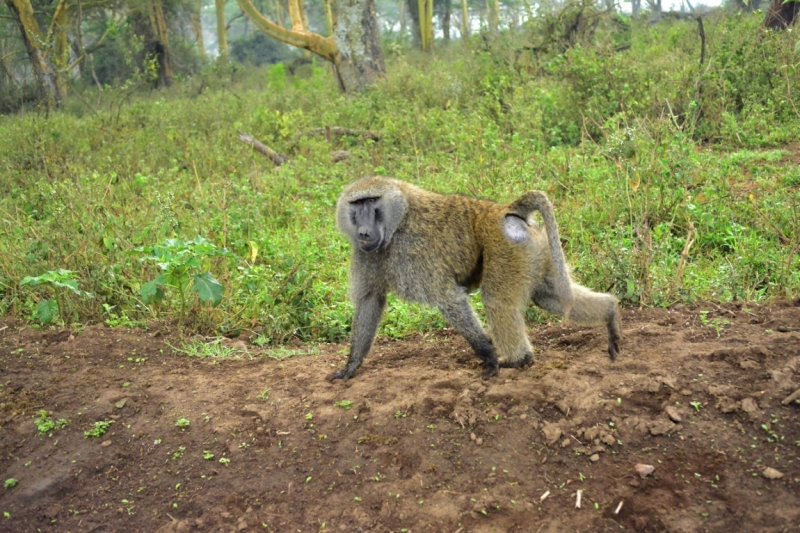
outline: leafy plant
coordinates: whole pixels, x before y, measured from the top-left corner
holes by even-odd
[[[237,351],[236,348],[224,345],[221,337],[209,342],[202,340],[197,340],[190,342],[183,342],[181,349],[170,345],[172,349],[178,352],[183,353],[190,357],[207,358],[227,358],[232,356]]]
[[[184,418],[179,418],[181,419],[178,419],[175,425],[183,431],[184,430],[190,426],[190,422],[188,419]]]
[[[349,411],[354,403],[352,400],[342,400],[340,401],[335,402],[335,405]]]
[[[40,410],[39,415],[35,420],[36,425],[39,432],[41,434],[47,433],[56,430],[61,429],[68,424],[68,420],[63,418],[54,421],[46,410]]]
[[[709,311],[705,311],[700,311],[699,317],[701,322],[704,326],[713,328],[717,334],[717,338],[721,337],[721,333],[726,325],[730,324],[730,320],[726,319],[718,318],[708,319]]]
[[[8,489],[12,488],[16,486],[18,482],[15,478],[9,478],[5,480],[4,485],[5,488]]]
[[[173,289],[178,293],[179,311],[179,335],[183,337],[183,326],[189,293],[193,291],[201,301],[210,303],[214,308],[221,303],[224,289],[221,283],[215,279],[209,271],[203,269],[203,261],[213,257],[230,255],[226,250],[218,248],[203,237],[199,236],[190,241],[182,241],[178,239],[167,239],[160,245],[152,247],[140,247],[135,250],[146,255],[139,260],[143,262],[151,261],[156,263],[161,272],[157,277],[141,286],[140,293],[144,302],[150,304],[162,301],[165,296],[164,289]]]
[[[111,420],[112,421],[96,421],[93,428],[84,432],[85,438],[93,437],[98,438],[104,435],[108,430],[110,426],[115,421]]]
[[[44,325],[50,324],[56,316],[60,317],[62,323],[66,323],[62,298],[62,293],[66,291],[80,297],[95,298],[92,294],[78,288],[78,282],[74,277],[75,272],[64,269],[59,269],[56,271],[49,271],[39,276],[33,277],[28,276],[24,277],[20,283],[21,286],[29,285],[32,287],[43,285],[50,287],[54,295],[54,299],[45,299],[40,301],[35,308],[33,316]]]

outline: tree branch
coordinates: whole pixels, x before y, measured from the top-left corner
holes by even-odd
[[[335,63],[339,52],[334,38],[322,36],[306,30],[289,30],[278,25],[266,18],[258,11],[250,0],[236,0],[240,7],[256,27],[268,35],[290,45],[310,51],[331,62]]]
[[[252,147],[253,149],[269,158],[275,166],[280,166],[289,161],[288,156],[279,153],[271,149],[263,143],[254,138],[248,134],[240,131],[238,134],[239,139]]]

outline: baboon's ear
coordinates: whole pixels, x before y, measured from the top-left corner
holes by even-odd
[[[527,222],[523,219],[516,215],[509,214],[504,217],[503,226],[503,233],[512,243],[517,244],[522,242],[525,240],[530,239],[530,235]]]

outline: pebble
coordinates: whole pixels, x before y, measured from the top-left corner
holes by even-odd
[[[770,479],[781,479],[784,475],[783,473],[771,467],[766,467],[762,473],[765,478]]]
[[[105,448],[111,446],[112,442],[113,441],[108,440],[101,443],[101,446]]]
[[[665,411],[669,418],[674,422],[678,423],[682,421],[682,417],[675,406],[668,406]]]
[[[527,419],[528,415],[525,413],[524,413],[519,416],[519,417],[522,421],[523,420]]]
[[[472,441],[476,441],[477,439],[477,437],[475,433],[473,432],[470,433],[470,438]]]
[[[600,460],[599,454],[596,453],[590,456],[590,460],[593,462],[596,462]]]
[[[475,444],[482,445],[483,443],[483,439],[479,437],[480,438],[477,438],[475,442],[477,443]]]
[[[641,464],[637,464],[634,468],[641,478],[645,478],[653,473],[655,469],[655,467],[651,465]]]
[[[569,447],[571,443],[570,439],[569,438],[565,438],[561,443],[561,447],[564,448]]]
[[[742,400],[741,406],[742,410],[748,413],[754,412],[758,410],[758,406],[754,399],[748,397]]]

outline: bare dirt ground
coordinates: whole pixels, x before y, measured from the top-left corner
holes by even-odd
[[[126,532],[131,531],[234,531],[553,532],[576,531],[760,532],[799,531],[800,513],[800,402],[789,396],[800,387],[800,302],[778,302],[765,306],[703,303],[689,308],[625,310],[623,352],[616,364],[606,360],[604,331],[559,324],[531,328],[536,363],[523,370],[502,369],[491,381],[480,381],[477,361],[461,338],[445,332],[403,341],[379,340],[361,371],[350,382],[329,384],[323,378],[346,359],[346,346],[320,346],[316,354],[276,360],[241,340],[230,341],[239,359],[190,358],[169,348],[180,344],[175,337],[158,330],[89,327],[81,331],[36,330],[6,319],[0,326],[0,472],[18,483],[0,491],[0,531]],[[44,408],[54,421],[64,418],[67,426],[40,435],[35,419]],[[103,437],[84,437],[97,421],[114,421]],[[634,470],[637,464],[653,465],[655,471],[644,479]],[[188,419],[189,427],[176,427],[178,419]],[[576,492],[581,491],[581,508],[576,508]]]

